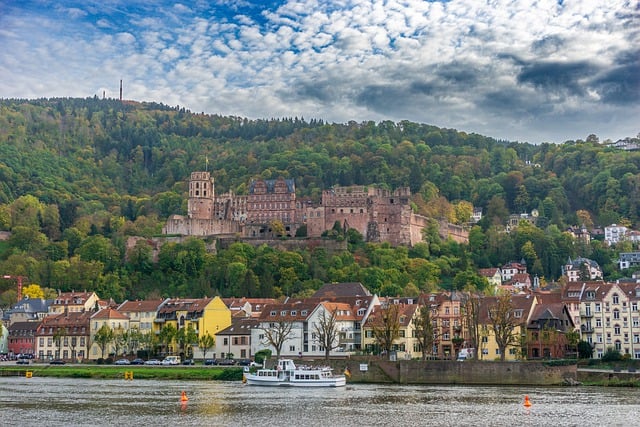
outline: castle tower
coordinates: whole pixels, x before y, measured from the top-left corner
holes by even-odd
[[[199,219],[208,220],[212,218],[214,213],[214,204],[215,198],[214,185],[214,181],[209,172],[193,172],[190,177],[189,186],[188,211],[188,217],[194,219]]]

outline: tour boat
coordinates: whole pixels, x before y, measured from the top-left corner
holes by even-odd
[[[335,375],[329,367],[296,367],[292,359],[279,359],[276,369],[269,369],[263,368],[254,373],[246,372],[244,375],[244,379],[248,385],[271,386],[313,387],[338,387],[346,385],[346,379],[345,375]]]

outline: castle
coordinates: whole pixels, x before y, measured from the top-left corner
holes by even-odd
[[[413,213],[409,203],[411,194],[409,188],[401,188],[394,191],[360,186],[338,187],[323,191],[320,205],[309,200],[297,200],[295,192],[295,182],[291,179],[255,180],[250,183],[248,195],[236,195],[231,192],[216,196],[214,181],[209,172],[192,172],[189,182],[188,215],[170,215],[162,232],[167,235],[204,236],[240,236],[246,238],[274,238],[280,235],[295,236],[299,227],[307,226],[306,237],[320,237],[324,232],[333,228],[337,221],[343,229],[356,229],[367,242],[388,242],[394,246],[411,246],[423,240],[422,231],[428,224],[428,218]],[[452,237],[455,241],[467,241],[468,234],[466,230],[445,222],[440,224],[440,233],[443,238]],[[273,230],[274,220],[283,224],[284,230]]]

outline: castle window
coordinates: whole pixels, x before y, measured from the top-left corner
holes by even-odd
[[[390,199],[390,204],[394,204],[394,199]]]

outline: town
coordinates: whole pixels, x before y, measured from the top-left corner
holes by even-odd
[[[285,300],[240,298],[167,299],[115,302],[102,300],[93,292],[62,292],[53,301],[25,298],[5,313],[7,349],[11,357],[29,357],[41,361],[92,362],[144,356],[148,359],[176,355],[184,359],[251,359],[258,351],[266,349],[281,356],[347,358],[353,355],[382,354],[399,359],[457,359],[463,349],[479,360],[530,360],[577,357],[578,342],[587,342],[594,357],[601,358],[608,351],[614,350],[627,357],[640,359],[640,283],[637,279],[626,282],[572,281],[556,292],[525,288],[515,293],[499,293],[495,296],[481,296],[463,292],[444,292],[418,295],[414,298],[373,296],[359,283],[327,283],[310,298]]]

